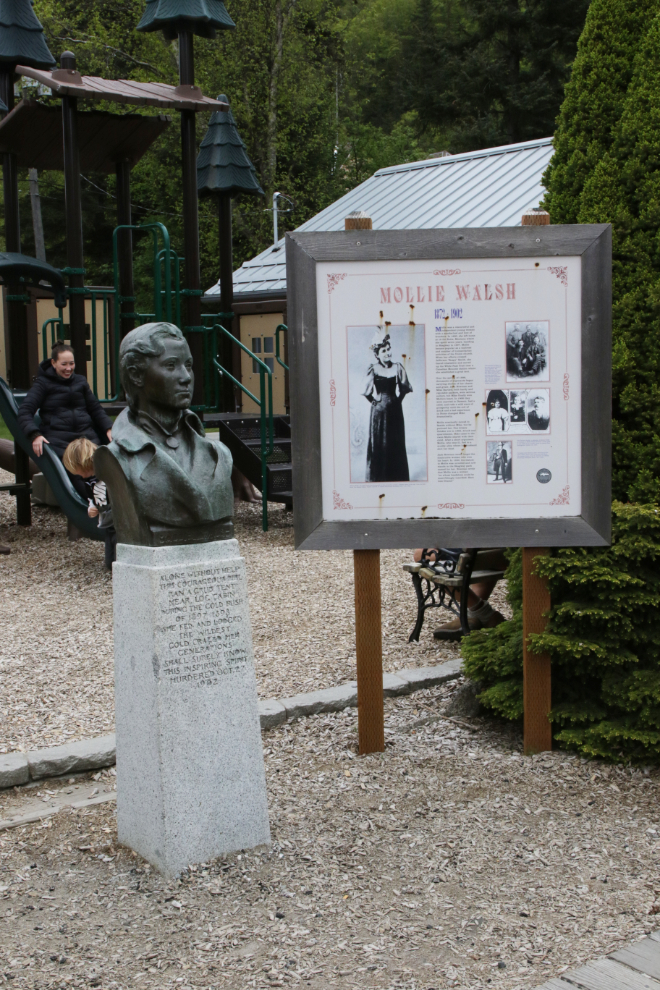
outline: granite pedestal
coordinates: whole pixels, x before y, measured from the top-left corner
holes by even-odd
[[[168,876],[178,875],[187,865],[270,842],[266,788],[244,564],[235,539],[213,543],[171,547],[148,547],[119,544],[113,569],[118,838]]]

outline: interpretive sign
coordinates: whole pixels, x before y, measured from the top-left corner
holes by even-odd
[[[308,548],[372,548],[426,546],[602,545],[610,541],[611,231],[607,224],[483,229],[294,233],[287,236],[295,534],[297,546]]]

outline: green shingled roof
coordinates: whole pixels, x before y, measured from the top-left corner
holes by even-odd
[[[221,0],[147,0],[146,9],[137,27],[138,31],[149,31],[162,30],[167,39],[172,40],[177,36],[180,27],[186,27],[197,35],[208,38],[215,37],[216,29],[234,28],[235,25]]]
[[[206,135],[201,143],[197,163],[197,178],[198,196],[203,197],[216,194],[227,194],[234,196],[240,193],[264,195],[255,170],[246,152],[245,146],[238,132],[232,112],[215,111],[211,117]],[[228,104],[226,95],[219,95],[218,100]]]
[[[46,44],[43,29],[32,8],[32,0],[0,0],[0,64],[19,64],[38,69],[48,69],[57,64]]]

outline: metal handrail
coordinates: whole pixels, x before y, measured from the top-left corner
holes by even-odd
[[[180,270],[182,258],[173,249],[163,248],[158,253],[156,257],[156,263],[160,266],[168,251],[170,263],[174,260],[174,291],[173,289],[175,304],[175,325],[181,327],[181,301],[180,278]]]
[[[165,226],[159,222],[138,225],[128,224],[116,226],[113,232],[113,273],[115,289],[119,303],[119,289],[118,232],[122,230],[151,231],[153,239],[154,255],[154,304],[155,314],[152,314],[157,322],[163,320],[163,294],[165,298],[165,318],[167,322],[172,322],[171,251],[169,232]],[[161,287],[161,276],[160,265],[163,258],[165,259],[164,271],[165,285],[164,292]],[[118,341],[121,315],[117,306],[115,321]],[[162,238],[163,248],[159,250],[159,234]]]
[[[281,324],[277,326],[275,332],[276,354],[276,359],[279,364],[287,371],[289,371],[289,366],[280,359],[280,342],[279,337],[280,331],[287,332],[288,328],[285,324]]]
[[[51,349],[55,344],[56,339],[54,325],[59,323],[60,329],[63,325],[63,321],[62,312],[60,308],[60,316],[46,319],[42,325],[43,345],[43,360],[47,360],[48,356],[48,337],[47,330],[48,326],[52,324],[51,331]]]
[[[231,382],[238,387],[260,407],[260,414],[261,464],[262,468],[262,528],[264,532],[268,530],[268,511],[267,507],[268,497],[268,481],[267,458],[274,450],[273,402],[272,389],[272,371],[267,365],[244,345],[240,340],[219,324],[215,324],[211,329],[215,332],[219,331],[235,344],[252,359],[256,362],[259,368],[260,384],[260,395],[259,399],[226,369],[219,362],[216,356],[213,357],[213,364],[220,375],[228,377]],[[266,379],[268,383],[266,388]]]
[[[96,332],[97,326],[96,305],[98,297],[101,297],[103,304],[103,320],[104,376],[104,393],[107,397],[110,390],[110,377],[109,373],[110,365],[108,342],[108,311],[107,300],[112,296],[116,296],[115,290],[89,289],[91,300],[91,328],[90,332],[91,342],[92,378],[94,394],[98,396],[97,351],[97,336]],[[120,391],[117,386],[114,396],[98,401],[103,402],[113,402],[119,398]],[[117,341],[115,361],[115,365],[118,375],[118,341]]]

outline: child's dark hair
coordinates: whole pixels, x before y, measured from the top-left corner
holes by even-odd
[[[57,340],[53,346],[51,352],[51,360],[56,361],[60,354],[66,352],[70,352],[75,357],[75,355],[72,346],[61,340]]]

